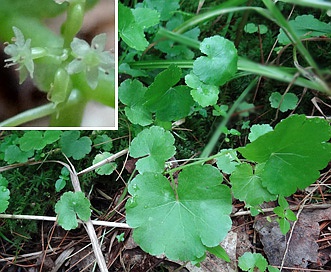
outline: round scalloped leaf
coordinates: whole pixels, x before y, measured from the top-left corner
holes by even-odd
[[[175,192],[170,183],[163,175],[159,174],[149,173],[140,174],[129,184],[129,192],[132,196],[126,204],[127,221],[130,226],[134,228],[133,236],[135,241],[140,245],[143,250],[151,254],[156,255],[164,253],[169,258],[175,260],[195,260],[203,256],[205,252],[208,248],[218,246],[220,242],[224,239],[231,227],[231,222],[230,215],[232,208],[231,204],[232,200],[230,189],[226,186],[221,184],[222,180],[222,176],[218,169],[210,165],[197,165],[186,168],[179,174],[178,181],[178,185]]]
[[[282,95],[278,92],[273,92],[269,98],[270,104],[272,108],[278,108],[279,106],[279,110],[282,112],[286,112],[286,111],[295,109],[297,105],[298,101],[298,97],[293,93],[287,93],[283,95]]]
[[[201,52],[208,56],[202,56],[196,59],[193,64],[193,72],[198,76],[200,80],[206,84],[220,86],[224,84],[228,81],[233,77],[237,70],[237,60],[238,62],[237,50],[232,42],[220,36],[216,35],[209,38],[205,38],[201,43],[200,48]]]
[[[91,213],[90,206],[90,202],[85,196],[83,192],[66,192],[61,196],[60,200],[56,203],[55,207],[55,211],[57,214],[57,221],[60,226],[66,230],[76,229],[78,225],[77,217],[84,221],[90,220]]]
[[[249,205],[254,207],[265,202],[274,200],[278,197],[270,193],[262,184],[262,180],[259,174],[261,167],[257,165],[254,174],[252,168],[250,164],[244,163],[237,166],[232,174],[231,173],[230,179],[232,186],[232,191],[235,197],[236,198],[242,201],[244,201]]]
[[[135,158],[144,157],[138,160],[136,164],[136,168],[140,173],[149,172],[156,172],[160,173],[164,171],[165,161],[172,157],[175,153],[175,149],[174,144],[175,139],[169,131],[165,131],[162,127],[154,126],[153,127],[146,129],[141,132],[135,137],[131,143],[129,150],[131,156]]]
[[[90,138],[86,136],[80,137],[80,132],[78,131],[67,131],[62,134],[62,135],[60,139],[60,146],[62,151],[66,156],[71,157],[76,160],[79,160],[83,158],[89,153],[90,153],[91,149],[92,142]]]
[[[267,188],[270,193],[286,196],[293,194],[298,188],[303,189],[315,182],[319,175],[319,170],[323,169],[331,159],[331,146],[328,142],[331,136],[331,129],[329,123],[323,119],[317,118],[307,118],[303,115],[294,115],[278,123],[273,131],[261,136],[253,142],[237,150],[247,159],[260,163],[265,163],[264,167],[260,175],[262,181],[262,185]]]

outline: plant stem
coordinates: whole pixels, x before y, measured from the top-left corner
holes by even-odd
[[[286,67],[281,67],[266,65],[259,64],[241,57],[238,57],[238,70],[245,72],[241,76],[252,74],[266,77],[278,80],[283,82],[292,83],[294,76],[298,69]],[[193,60],[155,60],[153,61],[139,61],[132,63],[128,63],[132,68],[149,69],[166,69],[172,64],[176,65],[183,69],[193,69]],[[313,81],[306,79],[302,77],[297,77],[293,84],[326,93],[330,93],[330,90],[326,90],[324,84],[321,84],[317,81]]]
[[[59,110],[63,110],[65,108],[69,108],[80,102],[81,102],[81,98],[79,98],[77,93],[78,91],[73,90],[73,94],[71,95],[66,103],[55,108],[53,103],[51,103],[31,109],[21,113],[0,123],[0,127],[15,127],[34,120],[54,114],[56,114]]]
[[[201,155],[200,154],[200,158],[205,158],[209,156],[210,156],[216,145],[218,140],[222,133],[222,128],[226,126],[232,115],[240,104],[251,90],[256,84],[258,80],[258,78],[253,79],[251,82],[241,94],[234,103],[230,109],[228,113],[224,118],[215,131],[212,137],[208,143],[205,147]]]
[[[0,214],[0,218],[6,219],[25,220],[31,220],[50,221],[54,222],[58,219],[56,217],[46,216],[26,215],[3,214]],[[105,221],[91,220],[92,224],[98,226],[114,227],[121,228],[130,228],[129,224],[123,223],[111,222]],[[77,219],[78,223],[82,224],[84,222],[79,219]]]

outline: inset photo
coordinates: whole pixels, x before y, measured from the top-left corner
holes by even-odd
[[[19,0],[2,0],[0,16],[0,128],[7,129],[59,128],[76,129],[117,129],[117,94],[115,80],[117,72],[115,71],[116,63],[115,45],[116,35],[115,19],[117,4],[115,0],[88,0],[84,1],[70,0],[27,0],[23,2]]]

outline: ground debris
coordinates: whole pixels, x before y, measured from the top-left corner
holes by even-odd
[[[331,208],[325,209],[303,210],[294,228],[290,242],[287,254],[285,258],[284,265],[286,267],[290,267],[307,268],[309,264],[322,265],[326,263],[325,256],[330,255],[331,253],[331,247],[326,250],[330,253],[329,254],[325,252],[325,248],[321,253],[319,250],[318,240],[320,235],[320,222],[328,220],[331,220]],[[255,229],[259,234],[262,243],[264,247],[264,251],[270,264],[276,266],[280,266],[284,257],[284,253],[289,240],[289,233],[285,236],[282,234],[276,221],[268,222],[265,217],[257,217],[254,226]],[[293,225],[291,224],[291,229]]]

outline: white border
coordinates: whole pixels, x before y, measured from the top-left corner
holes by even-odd
[[[115,57],[114,55],[115,63],[115,96],[115,126],[113,127],[0,127],[0,131],[3,130],[118,130],[118,2],[117,0],[113,0],[115,5]]]

